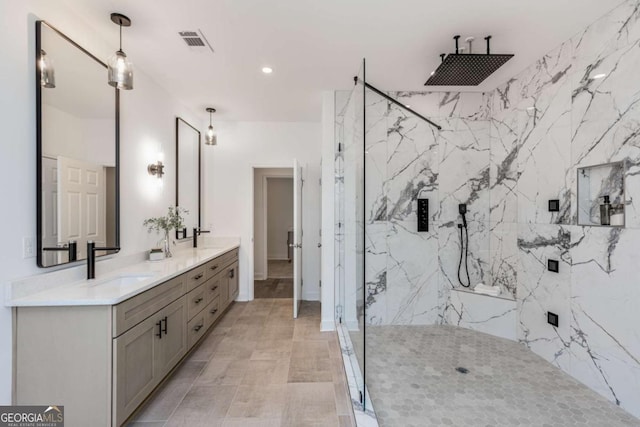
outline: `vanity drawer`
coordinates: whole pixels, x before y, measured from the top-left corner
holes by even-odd
[[[185,294],[185,275],[181,275],[112,307],[112,327],[112,337],[117,337],[139,323]]]
[[[187,340],[189,349],[193,347],[205,333],[207,329],[207,312],[203,310],[187,323]]]
[[[213,277],[220,272],[223,266],[222,262],[221,257],[218,257],[213,260],[209,261],[205,266],[205,268],[207,279],[209,279]]]
[[[209,303],[215,298],[219,296],[222,283],[222,274],[218,274],[211,278],[205,283],[206,293],[206,302]]]
[[[187,294],[187,308],[188,318],[191,319],[203,309],[206,305],[208,301],[207,298],[208,288],[206,287],[206,283],[204,283],[198,287]]]
[[[187,284],[187,288],[186,290],[188,293],[206,281],[205,272],[205,266],[201,266],[192,270],[185,274],[187,278],[186,280]]]
[[[213,260],[208,262],[205,267],[206,271],[207,277],[210,278],[220,273],[223,268],[234,261],[238,259],[238,249],[234,249],[218,257]]]
[[[214,322],[218,319],[221,314],[222,310],[220,309],[219,300],[219,296],[216,296],[207,307],[205,311],[206,319],[206,329],[209,329]]]

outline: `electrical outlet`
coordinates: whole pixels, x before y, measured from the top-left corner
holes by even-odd
[[[24,237],[23,240],[23,257],[24,259],[31,258],[35,257],[35,250],[36,252],[35,245],[35,237]]]

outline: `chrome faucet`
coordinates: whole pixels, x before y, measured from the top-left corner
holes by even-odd
[[[43,247],[42,250],[45,251],[64,251],[68,252],[68,261],[73,262],[77,260],[77,242],[71,239],[69,242],[61,246],[51,247]]]
[[[121,247],[96,247],[94,241],[87,241],[87,280],[94,279],[95,277],[95,251],[119,251]]]
[[[198,228],[193,228],[193,248],[197,248],[198,246],[198,236],[203,233],[210,233],[210,231],[204,230],[202,230]]]

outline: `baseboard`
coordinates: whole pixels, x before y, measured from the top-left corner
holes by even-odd
[[[265,274],[264,273],[260,273],[254,272],[254,280],[266,280],[267,278]]]
[[[320,293],[318,292],[312,292],[304,294],[303,293],[302,300],[309,301],[320,301]]]
[[[238,296],[235,301],[239,302],[243,302],[250,301],[247,294],[240,292]]]
[[[333,331],[336,329],[335,322],[334,320],[324,320],[322,321],[321,322],[321,331]]]
[[[268,261],[287,261],[290,259],[287,257],[278,257],[274,258],[268,258]]]
[[[360,327],[357,321],[358,320],[352,320],[350,321],[346,321],[345,324],[346,325],[348,330],[351,331],[356,331],[360,330]]]

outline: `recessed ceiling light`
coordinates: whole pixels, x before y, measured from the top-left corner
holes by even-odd
[[[412,106],[410,104],[406,104],[405,107],[409,108]]]
[[[601,79],[607,76],[607,74],[605,73],[600,73],[602,74],[597,74],[592,77],[592,79]]]
[[[273,71],[274,70],[270,67],[266,67],[266,66],[262,68],[262,72],[265,74],[271,74]]]
[[[433,76],[435,74],[435,70],[431,72],[430,75]]]

